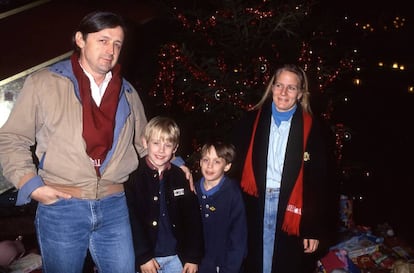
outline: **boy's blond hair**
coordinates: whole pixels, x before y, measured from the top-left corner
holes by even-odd
[[[150,120],[144,129],[143,136],[148,143],[151,138],[160,140],[165,142],[169,142],[176,146],[179,144],[180,134],[180,130],[176,122],[172,119],[168,117],[156,116]]]

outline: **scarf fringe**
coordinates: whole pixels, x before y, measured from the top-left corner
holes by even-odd
[[[300,223],[301,217],[293,213],[287,211],[285,215],[285,219],[289,219],[286,221],[285,220],[282,226],[282,230],[289,234],[290,235],[299,236],[300,232],[299,226],[300,228]]]

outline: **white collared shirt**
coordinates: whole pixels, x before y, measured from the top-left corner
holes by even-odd
[[[97,85],[92,75],[88,72],[81,66],[85,74],[86,74],[90,81],[91,94],[97,106],[99,107],[107,87],[109,83],[112,78],[112,72],[110,71],[106,74],[104,79],[100,86]]]

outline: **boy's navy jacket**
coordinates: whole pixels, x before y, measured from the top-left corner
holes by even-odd
[[[204,195],[201,189],[202,180],[196,183],[196,189],[202,212],[205,246],[205,255],[199,267],[199,273],[211,273],[216,272],[216,267],[220,268],[220,273],[239,273],[247,251],[247,229],[246,218],[243,199],[239,183],[226,176],[224,176],[218,191],[209,196]]]
[[[192,263],[199,264],[204,254],[204,246],[202,224],[199,205],[196,194],[190,190],[189,183],[185,176],[184,172],[172,163],[170,168],[164,171],[163,176],[165,183],[165,197],[172,230],[177,242],[177,253],[182,263]],[[154,253],[157,237],[160,208],[160,188],[159,175],[157,170],[152,169],[146,164],[145,159],[142,159],[137,170],[131,175],[130,179],[125,185],[125,189],[131,222],[136,262],[137,266],[141,265],[155,257]]]

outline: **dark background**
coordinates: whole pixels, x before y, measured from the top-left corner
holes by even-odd
[[[351,33],[344,33],[343,40],[351,46],[355,45],[359,48],[362,61],[365,65],[361,73],[363,84],[356,89],[342,90],[343,97],[349,100],[336,103],[335,119],[346,125],[351,136],[344,144],[343,152],[341,187],[342,191],[354,199],[354,217],[357,224],[372,226],[386,222],[394,228],[397,234],[405,238],[414,246],[413,221],[413,185],[414,152],[412,122],[414,115],[414,94],[407,91],[407,84],[413,85],[413,63],[412,45],[413,23],[409,15],[408,3],[401,1],[390,1],[382,3],[371,1],[322,1],[319,10],[321,20],[328,18],[327,14],[341,16],[349,14],[366,22],[374,22],[377,26],[399,13],[406,18],[406,24],[403,30],[395,33],[381,31],[364,39],[357,38]],[[125,74],[130,80],[140,82],[144,101],[145,92],[150,85],[156,72],[158,45],[174,36],[173,28],[164,17],[164,10],[154,1],[51,1],[26,11],[0,19],[0,81],[71,50],[71,35],[81,18],[88,12],[98,8],[119,12],[127,18],[131,31],[121,60]],[[24,214],[24,208],[7,209],[7,229],[1,224],[5,237],[15,234],[14,226],[22,225],[12,216]],[[376,66],[379,60],[391,63],[395,61],[406,64],[406,71],[393,71]],[[3,11],[13,6],[12,2],[7,3],[2,0]],[[146,111],[151,112],[156,110],[148,103]],[[25,221],[23,226],[30,228],[30,222]],[[343,89],[340,80],[337,84],[339,90]],[[181,1],[182,6],[191,1]]]

